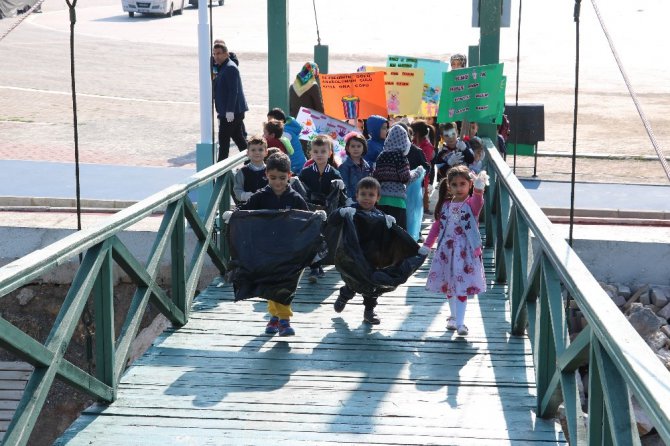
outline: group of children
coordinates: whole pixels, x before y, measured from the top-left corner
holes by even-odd
[[[480,172],[483,147],[477,137],[472,137],[467,142],[458,138],[456,123],[443,124],[440,129],[442,138],[437,154],[431,142],[432,126],[421,120],[414,121],[410,126],[399,124],[390,126],[387,118],[372,116],[367,121],[368,138],[355,131],[345,136],[346,159],[339,167],[334,160],[334,141],[327,135],[316,136],[305,150],[297,137],[300,133],[287,130],[294,121],[278,109],[272,109],[263,128],[264,137],[256,136],[249,138],[247,152],[249,162],[236,172],[233,191],[235,200],[241,210],[313,210],[330,222],[358,212],[384,219],[389,228],[395,223],[404,228],[405,189],[408,183],[425,173],[426,180],[422,183],[426,199],[434,170],[438,179],[438,201],[433,213],[435,220],[418,254],[426,256],[437,241],[426,286],[428,290],[446,294],[451,312],[446,327],[464,336],[469,332],[463,321],[468,297],[486,290],[481,256],[482,247],[477,220],[483,203],[482,196],[488,178],[485,171]],[[290,306],[268,300],[268,311],[271,317],[265,333],[286,336],[296,334],[290,323],[292,311]],[[363,296],[364,322],[378,325],[381,321],[374,310],[377,303],[377,297]],[[327,215],[328,199],[335,188],[347,196],[346,204]],[[356,292],[345,285],[334,303],[334,311],[341,312]],[[309,282],[314,283],[326,275],[319,261],[310,264]],[[422,166],[411,166],[408,158],[411,148],[420,151],[429,171]],[[230,217],[230,211],[222,215],[225,223]],[[424,211],[428,212],[429,201],[424,199]]]

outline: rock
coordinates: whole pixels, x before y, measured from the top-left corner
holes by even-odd
[[[660,328],[660,330],[670,338],[670,326],[666,325]]]
[[[648,285],[645,285],[640,288],[628,299],[626,304],[624,308],[627,309],[640,298],[641,294],[647,291],[648,289]]]
[[[657,351],[665,347],[669,339],[664,333],[659,330],[644,337],[645,342],[653,349],[651,350]]]
[[[649,290],[648,290],[640,294],[639,301],[639,302],[645,305],[647,305],[651,304],[651,300]]]
[[[660,310],[660,308],[652,304],[648,304],[650,305],[645,305],[643,306],[651,311],[655,314]]]
[[[666,444],[657,432],[653,432],[641,438],[641,446],[665,446]]]
[[[666,349],[661,349],[655,352],[657,356],[661,361],[664,364],[670,363],[670,351]]]
[[[670,319],[670,303],[666,305],[657,312],[657,316],[667,320]]]
[[[631,397],[632,406],[636,421],[640,437],[649,433],[654,427],[651,421],[647,415],[637,402],[634,397]]]
[[[34,297],[35,295],[34,291],[28,288],[24,288],[22,289],[21,289],[16,298],[17,298],[19,305],[24,306],[28,304]]]
[[[604,290],[606,291],[608,295],[612,298],[617,295],[618,295],[618,291],[616,287],[615,286],[604,283],[599,283],[603,289]]]
[[[655,314],[655,313],[638,303],[633,303],[629,311],[628,320],[638,333],[644,338],[659,330],[661,324]]]
[[[627,286],[622,284],[615,284],[615,285],[617,289],[617,294],[618,294],[626,300],[631,297],[632,293],[630,287]]]
[[[661,308],[668,304],[669,299],[664,289],[660,287],[655,286],[650,289],[650,298],[652,303],[656,306]]]

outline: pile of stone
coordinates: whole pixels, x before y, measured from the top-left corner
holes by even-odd
[[[633,292],[629,286],[619,284],[600,283],[601,286],[664,365],[670,371],[670,286],[646,285],[636,287]],[[643,445],[660,445],[664,444],[654,429],[648,417],[633,398],[633,407]],[[587,321],[581,313],[575,301],[571,299],[568,314],[572,339],[587,325]],[[583,373],[580,389],[583,409],[587,410],[588,382],[588,373]]]

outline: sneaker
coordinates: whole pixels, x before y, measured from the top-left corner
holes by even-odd
[[[273,316],[269,321],[266,326],[265,333],[268,334],[275,334],[279,332],[279,318],[275,316]]]
[[[340,295],[336,300],[333,305],[335,312],[340,313],[343,311],[347,303],[347,300],[343,299],[344,298]]]
[[[317,277],[319,278],[323,278],[325,277],[325,273],[322,267],[320,266],[319,265],[318,270]]]
[[[295,335],[295,331],[294,330],[290,325],[290,321],[285,319],[284,320],[280,320],[278,321],[279,329],[279,336],[291,336]]]
[[[319,275],[319,268],[311,268],[311,270],[308,276],[308,281],[311,283],[316,283],[318,279]]]
[[[464,336],[468,335],[469,331],[467,326],[465,325],[461,325],[458,327],[457,334],[460,336]]]
[[[377,316],[377,314],[373,311],[375,310],[365,310],[364,313],[364,321],[372,325],[376,325],[380,324],[380,320]]]
[[[452,331],[458,330],[456,329],[459,327],[457,327],[455,318],[453,316],[449,316],[447,319],[447,327],[446,325],[447,330]]]

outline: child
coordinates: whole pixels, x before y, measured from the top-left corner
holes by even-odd
[[[289,139],[294,152],[290,157],[292,168],[292,172],[297,175],[302,169],[306,161],[305,154],[303,148],[303,142],[299,138],[302,131],[302,126],[298,121],[291,117],[286,115],[281,108],[273,108],[268,112],[267,117],[268,121],[274,119],[283,123],[284,124],[283,135]]]
[[[367,142],[361,133],[351,132],[344,136],[345,144],[345,149],[347,157],[340,167],[339,171],[344,182],[348,197],[352,200],[356,198],[356,186],[361,179],[372,175],[372,170],[367,161],[363,158],[367,152]]]
[[[464,321],[468,295],[473,295],[486,291],[486,285],[482,257],[482,242],[479,230],[478,220],[480,211],[483,205],[483,191],[488,182],[488,176],[484,170],[474,179],[474,193],[470,197],[469,192],[473,184],[470,172],[466,166],[457,166],[449,170],[445,179],[440,183],[438,200],[435,210],[435,219],[424,244],[418,252],[425,256],[437,238],[438,243],[431,265],[426,286],[429,291],[445,293],[449,303],[450,313],[447,323],[447,330],[457,330],[458,335],[464,336],[469,333]]]
[[[434,147],[431,142],[431,129],[427,122],[422,120],[416,120],[410,125],[414,133],[414,142],[422,151],[426,159],[429,163],[434,159],[435,153]],[[424,178],[423,187],[424,192],[423,197],[423,207],[425,213],[429,213],[429,205],[430,195],[428,188],[432,176],[432,172],[427,172]]]
[[[262,136],[253,136],[248,141],[247,155],[251,161],[237,171],[234,178],[234,183],[233,192],[236,199],[240,202],[246,202],[254,192],[267,186],[268,182],[266,174],[266,166],[264,161],[268,153],[267,141]]]
[[[404,229],[407,229],[406,206],[406,185],[420,176],[425,170],[422,165],[411,171],[407,158],[411,145],[407,132],[399,125],[394,125],[390,130],[384,144],[384,149],[378,158],[372,175],[381,183],[381,197],[379,203],[379,209],[395,218],[398,225]]]
[[[439,184],[445,176],[447,171],[452,167],[463,164],[469,165],[474,162],[474,153],[463,141],[458,138],[457,124],[453,122],[442,124],[442,130],[443,144],[436,157],[435,165],[437,169],[437,180]]]
[[[367,144],[368,149],[364,159],[372,166],[373,168],[377,158],[382,151],[389,127],[388,120],[382,116],[376,115],[372,115],[367,120],[366,126],[369,137]]]
[[[469,169],[475,174],[477,174],[482,170],[483,166],[483,162],[485,155],[483,143],[480,138],[475,136],[476,137],[471,137],[470,142],[469,140],[470,147],[473,151],[474,155],[474,162],[468,165]]]
[[[314,162],[310,165],[302,169],[299,178],[305,188],[307,195],[307,201],[318,209],[327,206],[326,198],[330,193],[332,187],[337,187],[342,191],[345,187],[344,183],[338,170],[330,164],[333,154],[333,141],[328,135],[318,135],[311,141],[311,157]],[[311,270],[307,280],[312,283],[316,283],[318,278],[323,278],[325,275],[320,262],[316,262],[310,265]]]
[[[268,143],[268,147],[275,147],[280,149],[284,153],[290,156],[294,153],[294,150],[289,139],[283,136],[284,130],[284,126],[283,122],[273,119],[271,119],[263,124],[263,135]]]
[[[384,218],[389,229],[396,220],[391,216],[386,215],[375,207],[381,193],[381,186],[377,180],[371,177],[365,177],[358,182],[355,196],[357,202],[350,207],[343,207],[332,213],[328,218],[328,224],[339,224],[347,214],[353,215],[357,212],[365,213],[370,216],[375,217]],[[377,296],[371,296],[363,295],[364,311],[364,321],[370,324],[375,325],[379,324],[380,320],[374,311],[377,304]],[[334,309],[337,313],[341,313],[350,299],[354,297],[356,293],[346,285],[340,288],[340,292],[338,297],[334,304]],[[358,240],[362,247],[366,244],[365,234],[358,233]]]
[[[465,68],[467,64],[467,57],[463,54],[457,54],[459,53],[452,55],[450,58],[450,64],[451,70]]]
[[[287,155],[279,152],[266,160],[266,172],[268,180],[268,185],[251,196],[247,202],[239,207],[240,210],[262,210],[267,209],[280,210],[287,209],[308,210],[305,200],[288,185],[291,174],[290,161]],[[267,305],[271,318],[265,329],[265,334],[273,334],[277,333],[281,336],[291,336],[296,333],[290,324],[290,319],[293,314],[291,306],[268,300]],[[226,211],[222,217],[225,224],[229,221],[233,211]],[[322,211],[322,219],[326,214]]]

